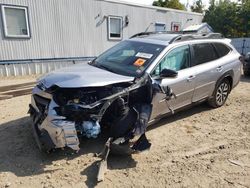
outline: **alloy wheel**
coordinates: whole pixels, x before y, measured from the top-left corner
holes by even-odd
[[[222,82],[218,88],[217,90],[216,97],[216,103],[220,106],[222,106],[225,102],[227,98],[229,91],[229,87],[228,83],[224,82]]]

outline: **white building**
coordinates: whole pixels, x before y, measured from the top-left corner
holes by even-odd
[[[146,31],[179,30],[193,24],[200,24],[203,18],[202,14],[164,8],[134,4],[113,0],[0,0],[1,12],[0,31],[0,64],[24,62],[45,61],[49,59],[52,61],[61,58],[68,59],[95,56],[122,40],[126,39],[137,33]],[[1,73],[1,64],[0,66],[0,75],[6,75],[6,71]]]

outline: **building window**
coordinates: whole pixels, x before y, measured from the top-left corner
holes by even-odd
[[[108,39],[111,40],[122,40],[122,17],[113,16],[109,16],[108,19]]]
[[[171,27],[171,31],[177,32],[181,30],[181,23],[177,22],[172,22]]]
[[[2,5],[1,8],[2,15],[3,21],[4,33],[5,37],[12,38],[30,38],[30,33],[28,17],[28,8],[26,7],[12,6],[6,5]]]
[[[162,23],[155,23],[155,31],[157,32],[161,32],[166,31],[166,24]]]

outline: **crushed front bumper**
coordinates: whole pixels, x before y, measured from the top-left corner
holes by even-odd
[[[54,100],[52,95],[44,91],[46,89],[38,85],[33,90],[31,101],[30,110],[31,117],[33,121],[33,126],[34,134],[38,143],[38,146],[41,145],[40,150],[45,144],[46,151],[55,148],[62,148],[67,147],[79,152],[79,142],[78,135],[85,135],[95,138],[100,132],[100,123],[107,109],[117,100],[121,98],[127,98],[130,92],[135,90],[147,84],[150,79],[148,75],[145,76],[135,81],[134,84],[119,91],[100,99],[93,103],[89,104],[85,104],[72,102],[62,106],[59,106]],[[135,110],[137,118],[134,119],[130,126],[125,127],[124,131],[121,134],[120,124],[124,124],[122,121],[124,116],[119,117],[120,119],[115,123],[116,127],[112,127],[113,132],[117,133],[111,137],[125,137],[129,140],[136,135],[141,135],[145,133],[148,121],[150,117],[152,106],[151,104],[142,104],[133,104],[133,106],[128,108]],[[43,136],[50,138],[51,142],[43,142]],[[123,115],[130,115],[130,112]],[[138,106],[138,111],[136,110],[136,106]],[[93,127],[89,129],[89,125]],[[99,131],[97,131],[97,127],[99,127]],[[77,119],[73,118],[77,116]],[[78,127],[80,122],[80,128]]]
[[[33,90],[33,94],[31,97],[31,103],[29,112],[30,112],[33,122],[32,122],[34,130],[35,137],[37,137],[36,141],[41,143],[37,143],[47,150],[55,148],[60,148],[69,147],[75,151],[79,151],[79,141],[76,130],[75,126],[75,122],[67,121],[65,117],[58,116],[54,108],[58,106],[55,102],[50,94],[46,93],[38,88],[36,86]],[[51,140],[47,139],[48,135]],[[45,138],[42,137],[47,137]]]

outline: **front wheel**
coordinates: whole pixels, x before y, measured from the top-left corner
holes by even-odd
[[[209,99],[209,105],[215,108],[216,108],[220,107],[224,105],[227,99],[231,89],[231,86],[229,80],[225,78],[225,79],[220,82],[217,86],[211,99]]]

